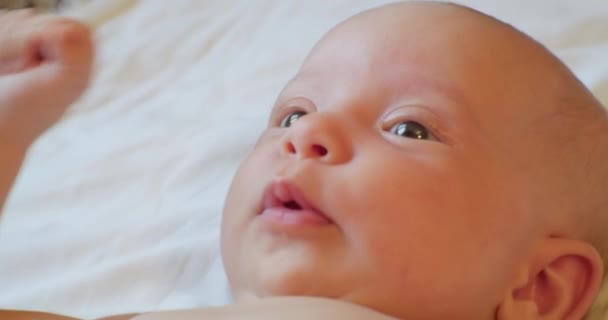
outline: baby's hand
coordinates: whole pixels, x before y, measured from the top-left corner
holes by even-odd
[[[26,10],[9,12],[0,10],[0,142],[9,143],[16,147],[26,149],[47,129],[59,119],[67,107],[79,97],[88,85],[92,65],[93,49],[91,34],[88,28],[81,23],[65,18],[47,15],[38,15]]]

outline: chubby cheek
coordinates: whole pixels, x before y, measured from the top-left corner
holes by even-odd
[[[358,234],[353,236],[353,241],[365,234],[369,238],[361,242],[374,243],[396,242],[400,246],[415,248],[426,247],[443,239],[461,239],[468,234],[472,225],[467,222],[481,218],[475,211],[482,210],[474,204],[478,202],[479,194],[470,185],[476,182],[460,173],[464,168],[455,164],[454,160],[446,161],[440,155],[427,159],[418,159],[407,161],[397,161],[400,159],[380,159],[376,157],[370,157],[362,160],[349,176],[357,176],[354,182],[337,189],[340,199],[351,199],[340,203],[346,207],[339,211],[349,212],[350,218],[345,218],[346,224]],[[370,170],[360,170],[363,166]]]
[[[350,217],[345,217],[343,227],[354,257],[366,274],[367,287],[382,292],[381,296],[400,297],[419,305],[430,305],[444,299],[443,303],[450,303],[454,311],[466,308],[473,310],[480,301],[488,297],[480,282],[489,279],[482,274],[487,267],[485,254],[488,250],[488,210],[477,187],[484,180],[471,175],[473,168],[462,159],[448,155],[433,155],[426,158],[409,159],[409,162],[375,158],[362,159],[359,168],[366,167],[371,169],[350,174],[358,177],[356,182],[339,189],[341,199],[357,199],[344,202],[343,212],[349,212]],[[394,300],[393,304],[399,304],[401,300]],[[484,171],[481,166],[477,170]]]

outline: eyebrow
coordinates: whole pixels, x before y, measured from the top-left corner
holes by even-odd
[[[311,99],[308,95],[302,93],[317,92],[321,89],[317,86],[315,81],[305,80],[306,78],[295,76],[288,81],[278,95],[274,104],[271,110],[271,115],[275,113],[285,102],[298,97],[306,98]],[[305,90],[299,89],[303,87],[307,89]]]
[[[424,97],[428,94],[433,97],[439,97],[443,102],[447,102],[447,105],[443,103],[433,104],[432,106],[440,109],[444,112],[448,112],[452,114],[461,115],[457,118],[462,118],[462,113],[469,110],[465,107],[472,105],[472,103],[465,93],[464,90],[455,84],[416,72],[410,71],[399,77],[397,82],[392,79],[386,81],[393,81],[388,85],[393,87],[396,91],[407,93],[422,93]],[[453,107],[457,107],[463,110],[457,110]]]
[[[456,85],[418,72],[407,70],[404,75],[399,77],[397,82],[398,88],[396,89],[404,90],[407,92],[429,92],[434,95],[437,94],[453,104],[464,106],[470,105],[470,101],[467,98],[463,90]]]

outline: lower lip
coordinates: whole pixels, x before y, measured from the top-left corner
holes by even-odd
[[[273,225],[289,227],[306,226],[324,226],[332,223],[328,218],[315,211],[302,209],[303,210],[295,210],[282,207],[266,208],[261,214],[261,217],[268,223]]]

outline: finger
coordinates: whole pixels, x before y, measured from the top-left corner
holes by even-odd
[[[43,63],[50,63],[57,62],[65,65],[73,62],[71,59],[83,51],[92,51],[92,43],[90,29],[78,21],[51,15],[34,15],[28,10],[20,10],[20,12],[6,14],[4,17],[0,16],[0,74],[19,72]],[[84,56],[92,53],[88,52]]]
[[[65,67],[73,65],[81,66],[84,58],[90,58],[93,53],[93,43],[90,29],[82,23],[72,20],[61,18],[63,19],[53,21],[42,35],[34,44],[38,46],[36,54],[42,63],[57,63]]]

